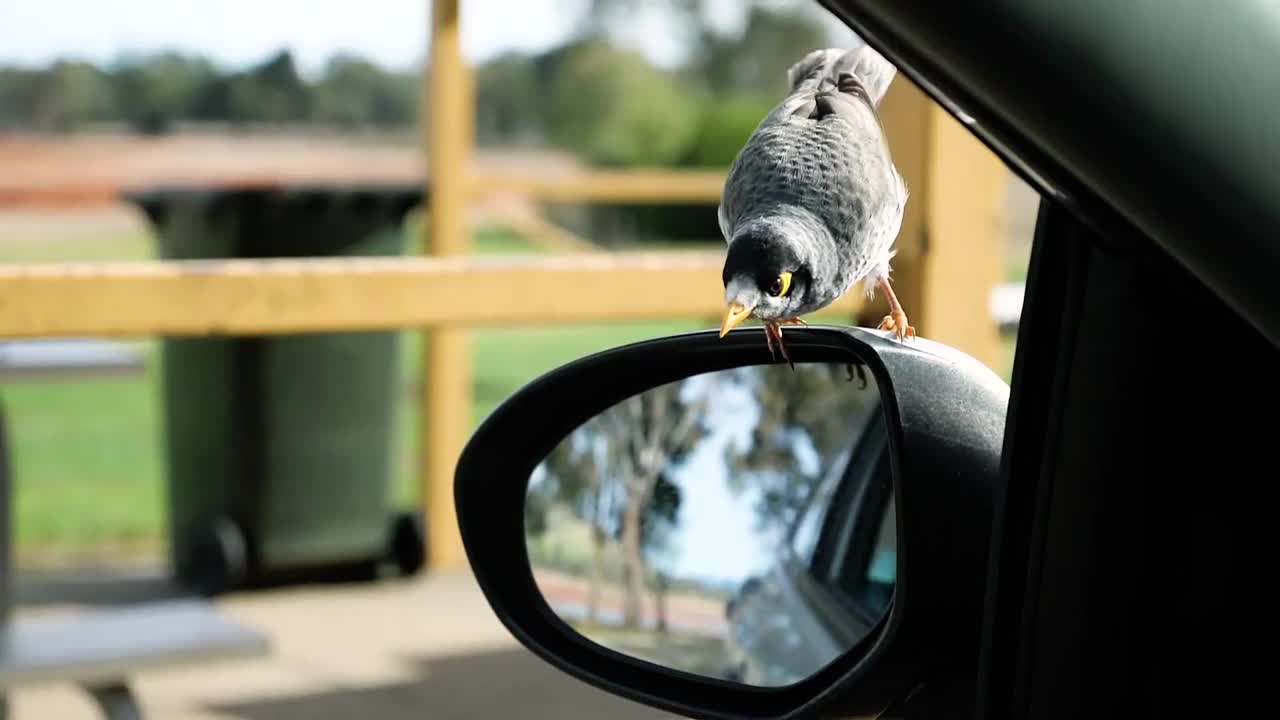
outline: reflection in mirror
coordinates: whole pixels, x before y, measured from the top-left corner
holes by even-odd
[[[532,473],[525,514],[528,553],[538,587],[554,613],[584,637],[623,654],[678,670],[756,686],[784,686],[806,679],[851,649],[886,615],[896,579],[896,528],[885,422],[874,377],[863,368],[839,364],[747,366],[691,377],[632,396],[590,420],[566,437]]]

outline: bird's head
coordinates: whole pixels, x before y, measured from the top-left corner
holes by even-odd
[[[800,308],[805,304],[813,276],[809,266],[794,243],[781,233],[767,229],[758,229],[738,236],[730,243],[722,274],[727,308],[720,334],[721,338],[747,318],[753,316],[768,322],[796,317]]]

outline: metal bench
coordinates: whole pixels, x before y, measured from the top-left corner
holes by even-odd
[[[0,340],[0,377],[24,379],[59,379],[74,376],[87,376],[131,374],[144,370],[143,353],[123,343],[87,338]]]
[[[268,652],[268,644],[261,634],[224,618],[206,601],[192,599],[144,603],[131,607],[92,611],[68,618],[26,619],[0,628],[0,692],[26,684],[68,681],[84,687],[111,720],[140,720],[142,713],[126,682],[130,674],[154,668],[168,668],[183,664],[262,656]]]
[[[128,607],[92,610],[66,617],[12,619],[14,585],[11,570],[11,472],[4,404],[0,397],[0,720],[7,720],[6,690],[26,684],[50,682],[74,683],[87,690],[109,720],[141,720],[142,712],[128,685],[129,675],[147,669],[265,655],[270,650],[264,635],[225,618],[206,600],[185,598],[138,603]],[[119,353],[53,353],[64,362],[35,361],[29,354],[16,358],[11,344],[0,344],[0,376],[11,375],[16,368],[20,375],[115,370],[128,366]]]

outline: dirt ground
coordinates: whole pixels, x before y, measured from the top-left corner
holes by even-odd
[[[679,717],[607,693],[557,669],[518,644],[487,604],[469,571],[433,571],[408,580],[390,578],[374,583],[301,586],[223,596],[214,602],[223,615],[264,635],[270,646],[266,657],[154,668],[133,674],[131,680],[145,717],[151,720],[493,720],[516,717],[522,720],[675,720]],[[68,683],[48,682],[22,686],[10,692],[10,720],[99,720],[103,717],[82,691]],[[19,621],[96,608],[111,609],[115,603],[54,600],[39,602],[37,582],[20,589]],[[132,580],[106,576],[96,583],[80,581],[81,593],[103,599],[106,583],[118,602],[132,604],[145,598],[145,588],[162,586],[162,578],[140,574]],[[122,585],[137,586],[133,596]]]

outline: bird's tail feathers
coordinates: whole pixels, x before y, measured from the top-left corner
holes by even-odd
[[[898,70],[877,51],[869,45],[865,44],[844,53],[837,62],[834,73],[837,78],[841,72],[850,72],[863,84],[873,102],[878,106],[886,93]]]
[[[788,83],[792,92],[800,91],[806,85],[818,86],[824,80],[834,80],[834,76],[830,76],[829,68],[849,51],[839,48],[826,48],[812,51],[791,66],[787,73]]]
[[[825,48],[812,51],[788,68],[788,81],[792,94],[805,89],[814,91],[824,84],[835,86],[841,73],[850,72],[863,84],[873,102],[878,105],[884,96],[897,71],[882,55],[869,45],[863,43],[853,48]]]

